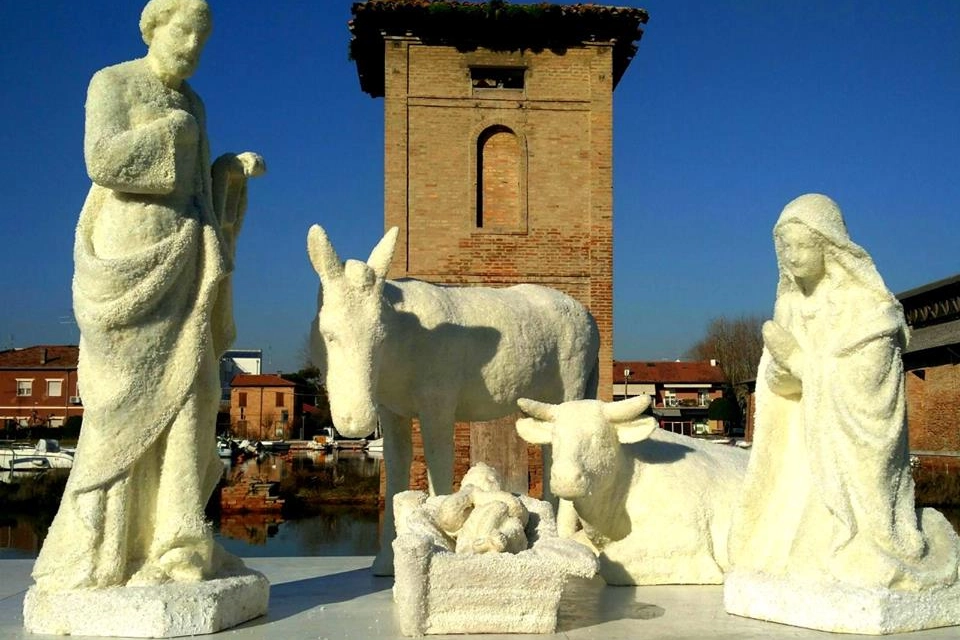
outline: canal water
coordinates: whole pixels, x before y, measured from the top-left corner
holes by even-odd
[[[375,555],[379,547],[379,512],[375,507],[323,505],[310,510],[310,515],[286,519],[279,512],[233,513],[211,509],[210,514],[216,537],[227,550],[242,557]],[[344,451],[329,453],[298,451],[284,456],[270,455],[236,462],[224,459],[224,483],[228,485],[245,482],[254,478],[268,482],[280,483],[315,477],[334,483],[347,483],[379,477],[382,460],[361,452]],[[0,558],[36,558],[53,514],[19,513],[0,513]]]
[[[284,518],[280,511],[249,513],[210,512],[216,537],[227,550],[242,557],[373,555],[377,553],[381,511],[373,507],[323,505],[310,510],[310,515]],[[365,478],[367,486],[377,486],[382,460],[360,452],[337,452],[325,454],[318,452],[299,451],[284,456],[270,455],[238,462],[224,461],[224,484],[230,485],[256,479],[274,483],[308,483],[312,480],[338,484],[361,483]],[[0,513],[0,558],[36,558],[53,514]],[[956,529],[960,532],[960,507],[940,508]]]

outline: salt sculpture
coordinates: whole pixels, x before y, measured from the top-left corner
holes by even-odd
[[[596,574],[597,560],[588,548],[572,540],[559,538],[551,504],[524,495],[514,496],[529,516],[524,534],[530,543],[518,552],[457,553],[454,542],[440,525],[444,504],[456,495],[429,497],[422,491],[405,491],[394,497],[397,535],[393,543],[396,561],[395,597],[402,633],[409,636],[462,633],[551,633],[555,630],[563,587],[570,577],[588,578]],[[497,500],[486,504],[505,505]]]
[[[246,179],[264,172],[264,161],[254,153],[224,154],[210,167],[203,103],[185,81],[195,69],[211,27],[210,7],[202,0],[150,0],[143,10],[139,28],[149,49],[145,57],[103,69],[91,79],[86,108],[85,158],[92,186],[79,218],[75,240],[74,309],[81,332],[78,376],[86,410],[75,461],[60,507],[32,572],[36,582],[24,600],[25,627],[32,632],[81,635],[172,636],[214,632],[266,613],[269,583],[215,543],[203,509],[222,472],[215,444],[215,423],[219,400],[218,362],[234,336],[230,290],[235,243],[246,205]]]
[[[444,499],[437,514],[437,523],[443,531],[456,541],[456,553],[475,553],[502,552],[517,553],[527,548],[528,542],[524,531],[529,515],[519,498],[513,494],[502,490],[502,481],[495,469],[481,462],[473,466],[463,477],[460,490]]]
[[[526,284],[501,289],[439,286],[412,279],[385,280],[397,239],[397,228],[391,229],[375,247],[366,263],[355,260],[341,262],[320,225],[313,225],[308,236],[309,257],[321,280],[321,305],[313,325],[321,338],[315,341],[315,361],[326,362],[326,382],[334,425],[343,436],[362,437],[372,433],[379,420],[384,436],[384,457],[387,469],[386,507],[383,543],[372,568],[378,575],[392,575],[393,496],[408,488],[412,451],[410,419],[419,417],[431,494],[451,492],[453,480],[453,433],[455,421],[487,421],[514,413],[516,399],[526,395],[554,402],[596,395],[599,334],[592,316],[578,301],[551,288]]]
[[[780,278],[773,318],[762,328],[765,346],[757,374],[755,440],[744,489],[731,534],[731,570],[723,590],[728,613],[835,632],[882,634],[960,624],[960,586],[958,582],[959,539],[943,516],[932,509],[916,510],[909,459],[901,353],[910,337],[900,303],[887,289],[868,254],[850,239],[839,207],[828,197],[809,193],[787,204],[773,230]]]
[[[518,434],[529,443],[552,445],[554,462],[549,482],[557,496],[571,500],[584,528],[577,538],[595,549],[599,556],[600,575],[610,585],[714,584],[723,582],[723,571],[728,567],[727,544],[732,513],[746,470],[748,454],[737,448],[659,430],[655,417],[642,415],[652,401],[648,395],[629,399],[610,403],[593,400],[572,401],[558,406],[521,398],[517,403],[528,417],[517,421]]]

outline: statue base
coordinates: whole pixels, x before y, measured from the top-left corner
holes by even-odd
[[[960,625],[960,584],[916,592],[883,588],[869,589],[833,581],[809,582],[745,571],[733,571],[724,577],[724,607],[729,614],[830,632],[878,635],[907,632],[932,628]]]
[[[194,583],[173,582],[158,585],[83,589],[55,592],[41,591],[35,585],[26,592],[23,614],[25,630],[34,633],[65,635],[129,637],[169,637],[208,634],[232,627],[267,613],[270,586],[268,580],[259,572],[246,570],[242,573]]]

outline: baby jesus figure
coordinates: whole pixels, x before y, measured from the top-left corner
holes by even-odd
[[[437,516],[437,523],[446,534],[456,540],[456,553],[472,554],[509,552],[514,554],[527,549],[528,543],[524,530],[530,515],[517,496],[501,489],[501,479],[495,469],[481,462],[472,467],[464,476],[459,491],[445,498],[441,504]]]

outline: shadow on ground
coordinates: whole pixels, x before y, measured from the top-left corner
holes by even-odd
[[[248,622],[243,626],[254,626],[278,621],[318,607],[348,601],[383,591],[389,591],[393,585],[393,578],[375,577],[368,566],[359,569],[317,577],[271,585],[268,615]]]
[[[658,618],[664,615],[665,611],[662,607],[637,601],[637,589],[633,587],[609,587],[598,577],[591,579],[571,579],[564,590],[558,615],[557,632],[561,632],[598,625],[606,622],[623,619],[644,620]]]

